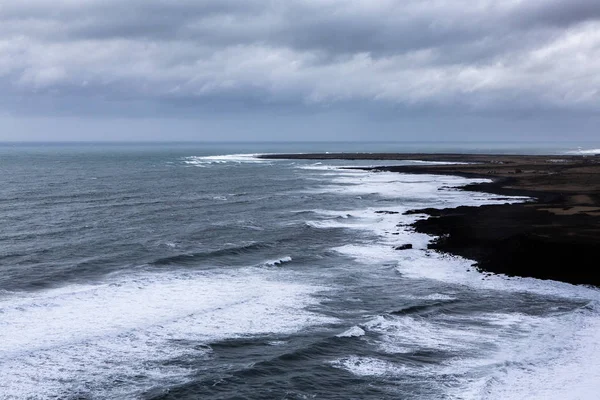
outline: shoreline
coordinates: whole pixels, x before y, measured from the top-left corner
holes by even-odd
[[[575,284],[600,286],[600,270],[597,259],[600,246],[600,156],[560,155],[541,156],[513,155],[427,154],[375,154],[341,153],[337,154],[296,154],[266,155],[259,157],[271,159],[356,160],[409,160],[468,163],[400,166],[366,167],[358,169],[416,174],[451,175],[472,178],[492,179],[490,183],[476,183],[463,186],[460,190],[491,193],[501,196],[523,196],[533,198],[530,202],[500,205],[468,206],[446,209],[410,210],[408,214],[427,214],[429,218],[417,221],[411,226],[418,232],[436,236],[428,248],[473,260],[480,271],[515,276],[549,279]]]

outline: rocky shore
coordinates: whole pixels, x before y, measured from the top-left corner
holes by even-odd
[[[600,285],[600,156],[529,156],[507,155],[431,154],[300,154],[265,156],[271,158],[370,160],[414,160],[467,163],[463,164],[448,164],[378,167],[372,169],[405,173],[457,175],[473,178],[490,178],[492,183],[466,185],[462,190],[531,197],[532,201],[520,204],[493,205],[477,207],[461,207],[443,210],[431,209],[410,211],[414,213],[427,213],[430,217],[413,224],[416,231],[438,236],[429,248],[462,256],[474,260],[481,271],[518,276],[557,280],[575,284]]]

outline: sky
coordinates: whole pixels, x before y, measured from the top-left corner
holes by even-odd
[[[589,141],[600,140],[600,0],[3,0],[0,4],[0,141],[54,140],[160,140],[262,141],[285,140],[464,140]]]

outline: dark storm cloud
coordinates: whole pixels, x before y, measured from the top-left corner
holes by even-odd
[[[513,108],[586,110],[597,111],[600,98],[600,21],[600,2],[588,0],[467,0],[360,0],[262,0],[151,1],[84,0],[5,0],[0,6],[0,84],[5,109],[10,109],[11,99],[54,99],[66,109],[71,98],[77,101],[76,109],[92,108],[102,113],[102,101],[117,104],[130,101],[146,104],[184,104],[244,104],[249,107],[306,106],[333,107],[337,104],[389,104],[406,108],[427,107],[487,112]],[[112,114],[115,107],[106,107]]]
[[[600,18],[600,2],[593,0],[572,0],[568,1],[562,0],[550,0],[543,2],[534,2],[530,5],[524,4],[523,9],[515,13],[515,16],[522,25],[540,24],[545,24],[557,27],[563,27]]]
[[[319,49],[332,54],[363,52],[377,53],[392,52],[473,42],[485,37],[501,40],[503,36],[517,29],[525,31],[533,30],[539,25],[569,25],[600,18],[600,3],[593,0],[505,2],[503,7],[501,2],[463,1],[456,2],[421,0],[373,2],[375,6],[360,6],[369,2],[333,1],[254,1],[250,0],[166,1],[59,1],[55,3],[44,0],[21,2],[10,1],[0,9],[0,18],[12,33],[46,33],[48,37],[61,36],[66,40],[85,39],[101,39],[204,40],[206,45],[226,45],[264,43],[304,50]]]

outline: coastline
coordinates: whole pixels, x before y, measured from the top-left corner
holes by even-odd
[[[461,190],[492,193],[501,196],[525,196],[531,198],[529,202],[514,204],[457,207],[449,209],[411,210],[410,214],[427,214],[429,218],[417,221],[412,225],[416,231],[436,236],[428,248],[472,259],[479,271],[560,281],[576,284],[600,286],[600,275],[597,258],[600,241],[600,156],[558,155],[544,156],[509,155],[431,154],[374,154],[342,153],[338,154],[288,154],[259,156],[268,159],[361,160],[411,160],[460,163],[467,163],[376,167],[360,169],[416,174],[450,175],[491,179],[490,183],[465,185]]]

